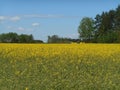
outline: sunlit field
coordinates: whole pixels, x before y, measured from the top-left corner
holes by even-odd
[[[0,90],[119,90],[120,88],[120,44],[0,44]]]

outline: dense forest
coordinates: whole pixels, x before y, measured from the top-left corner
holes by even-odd
[[[80,37],[79,37],[82,41],[87,42],[102,43],[120,43],[120,4],[115,10],[111,10],[107,12],[103,12],[101,15],[99,14],[98,13],[94,19],[87,17],[83,18],[80,23],[78,30],[78,31],[80,35]]]
[[[79,26],[78,27],[79,38],[77,39],[66,38],[64,37],[60,37],[57,35],[48,36],[47,44],[48,43],[66,43],[77,42],[98,43],[120,43],[120,5],[114,10],[110,10],[107,12],[102,12],[102,14],[97,14],[95,18],[94,19],[89,17],[84,17],[81,21]],[[23,34],[19,35],[17,33],[9,32],[11,33],[6,33],[0,34],[0,42],[7,43],[43,43],[43,41],[41,40],[34,40],[34,38],[32,34],[30,35]]]

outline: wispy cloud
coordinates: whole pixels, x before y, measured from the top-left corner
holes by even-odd
[[[4,16],[0,16],[0,21],[5,20],[7,18]]]
[[[35,30],[32,28],[26,28],[22,27],[13,28],[16,30],[16,31],[25,32],[31,32]]]
[[[13,29],[13,27],[12,26],[8,26],[5,28],[9,29]]]
[[[11,19],[9,20],[14,21],[19,21],[21,19],[20,16],[14,16],[9,18]]]
[[[25,28],[20,26],[20,27],[8,26],[6,26],[6,29],[10,30],[19,31],[25,31],[26,29]]]
[[[21,27],[15,28],[19,31],[25,31],[25,28]]]
[[[6,29],[9,30],[21,32],[25,33],[23,32],[33,32],[34,30],[34,28],[26,28],[21,26],[17,27],[13,26],[6,26]]]
[[[41,24],[37,23],[32,23],[32,26],[35,27],[39,26]]]
[[[19,21],[22,17],[23,16],[0,16],[0,21],[8,20],[12,21],[16,22],[14,21]]]
[[[24,15],[25,18],[78,18],[80,16],[72,16],[60,15],[55,15],[49,14],[45,15],[39,14],[32,14],[30,15]]]
[[[48,14],[44,15],[40,14],[30,14],[28,15],[24,15],[10,16],[0,16],[0,21],[8,20],[11,21],[15,22],[20,20],[23,19],[30,18],[28,19],[33,18],[79,18],[81,16],[73,16],[67,15],[69,16],[63,15],[56,15]],[[33,26],[34,26],[34,25],[33,24]],[[35,24],[35,26],[36,26],[36,25]],[[37,26],[38,26],[38,25],[37,24]]]

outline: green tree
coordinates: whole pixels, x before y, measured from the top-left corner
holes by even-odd
[[[11,33],[6,34],[6,35],[8,42],[15,43],[17,43],[19,39],[18,35],[16,34],[18,33],[9,32]]]
[[[115,29],[120,31],[120,5],[116,8],[115,19]]]
[[[3,43],[43,43],[43,41],[41,40],[34,40],[34,38],[32,34],[29,35],[25,34],[17,35],[19,34],[12,32],[8,32],[10,33],[6,33],[0,34],[0,42]]]
[[[89,40],[93,39],[94,31],[94,22],[92,18],[86,17],[82,19],[78,28],[78,32],[81,40],[86,41],[91,41]]]
[[[15,43],[19,42],[18,41],[18,35],[15,33],[12,32],[8,33],[4,34],[4,33],[0,35],[0,42]]]
[[[119,38],[120,34],[119,36],[120,26],[120,6],[119,6],[115,9],[117,10],[111,10],[107,12],[104,12],[100,15],[96,15],[95,20],[95,37],[94,38],[95,42],[98,42],[111,43],[119,42]]]
[[[21,34],[19,37],[19,42],[22,43],[30,43],[34,42],[34,39],[32,35]]]
[[[59,42],[59,38],[58,35],[51,35],[53,36],[48,36],[48,43],[58,43]]]

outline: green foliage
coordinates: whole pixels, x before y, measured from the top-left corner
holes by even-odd
[[[5,34],[1,34],[0,37],[0,41],[3,42],[13,42],[11,43],[16,42],[18,42],[18,35],[15,33],[10,32],[10,33]]]
[[[18,35],[17,33],[9,32],[10,33],[6,33],[0,34],[0,42],[5,43],[43,43],[43,41],[39,40],[34,40],[34,38],[32,34],[30,35],[24,34]]]
[[[26,42],[27,43],[32,43],[33,41],[34,40],[32,35],[28,35],[22,34],[19,36],[19,42],[22,43]]]
[[[92,19],[93,18],[86,17],[82,19],[78,28],[78,32],[80,35],[80,39],[85,40],[83,41],[90,40],[93,38],[94,30],[94,26],[93,28],[94,22]]]
[[[79,39],[75,39],[67,38],[60,37],[57,35],[51,35],[53,36],[48,36],[48,41],[46,42],[51,43],[67,43],[76,42],[80,42],[80,40]]]
[[[86,17],[88,18],[84,18],[82,19],[78,29],[78,31],[80,35],[80,40],[81,38],[84,42],[88,41],[87,42],[105,43],[120,43],[120,32],[119,34],[120,30],[120,6],[118,6],[115,10],[111,10],[108,12],[103,12],[101,15],[97,14],[94,20],[94,21],[90,18]]]
[[[58,36],[56,35],[52,35],[54,36],[48,36],[48,43],[56,43],[60,41]]]

